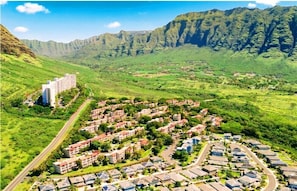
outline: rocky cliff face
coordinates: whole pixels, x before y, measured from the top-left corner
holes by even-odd
[[[175,19],[166,25],[153,31],[133,32],[122,31],[117,34],[105,34],[84,40],[78,40],[68,43],[43,42],[23,40],[23,42],[38,54],[57,57],[66,56],[70,58],[81,58],[87,55],[93,57],[98,58],[124,56],[131,56],[150,53],[161,50],[165,48],[172,48],[188,44],[196,45],[199,47],[209,47],[218,52],[221,48],[226,48],[235,51],[240,51],[245,50],[254,54],[260,54],[271,51],[279,51],[284,53],[288,56],[296,56],[297,52],[296,42],[297,40],[297,7],[277,7],[263,10],[256,9],[238,8],[226,11],[212,10],[204,12],[193,12],[177,16]]]
[[[34,58],[35,58],[35,54],[23,43],[17,38],[12,35],[3,25],[0,25],[1,35],[1,41],[0,39],[1,45],[1,53],[8,54],[12,55],[19,56],[22,54],[27,54]]]

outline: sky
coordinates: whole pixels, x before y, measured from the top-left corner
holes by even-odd
[[[290,6],[297,5],[297,1],[264,0],[242,1],[149,1],[12,1],[0,0],[1,15],[0,19],[2,24],[14,35],[20,39],[25,39],[45,41],[53,40],[59,42],[69,42],[78,39],[85,39],[105,33],[117,33],[122,30],[129,31],[152,30],[165,25],[172,20],[178,15],[190,12],[194,12],[205,11],[213,9],[226,10],[238,7],[247,7],[251,9],[256,8],[265,9],[276,5],[285,6]]]

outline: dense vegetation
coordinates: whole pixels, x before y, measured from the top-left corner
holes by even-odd
[[[136,32],[130,32],[122,31],[117,34],[105,34],[84,40],[78,40],[68,43],[45,42],[24,40],[22,41],[28,46],[37,54],[58,57],[65,56],[70,60],[78,60],[83,63],[86,58],[95,60],[103,58],[126,56],[132,56],[157,52],[165,49],[178,47],[187,44],[191,44],[200,47],[208,47],[214,50],[218,51],[224,48],[234,51],[244,51],[253,54],[259,54],[266,53],[265,56],[271,56],[275,54],[286,55],[296,60],[297,50],[296,44],[297,40],[297,7],[285,7],[275,6],[275,7],[263,10],[257,9],[237,8],[225,11],[213,10],[202,12],[194,12],[177,16],[175,19],[164,26],[156,29],[151,32],[146,31]]]

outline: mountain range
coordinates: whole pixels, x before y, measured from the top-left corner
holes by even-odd
[[[211,10],[203,12],[193,12],[180,15],[166,25],[151,31],[143,31],[135,32],[121,31],[117,34],[113,34],[107,33],[89,38],[85,40],[76,40],[69,43],[60,43],[52,41],[44,42],[36,40],[21,40],[37,54],[53,57],[65,57],[77,59],[87,57],[98,59],[103,58],[123,56],[132,56],[157,52],[164,49],[178,47],[187,44],[197,45],[199,47],[208,47],[218,52],[221,48],[237,51],[246,51],[252,54],[261,54],[265,52],[271,52],[278,51],[283,53],[287,56],[296,58],[297,50],[296,44],[297,40],[297,7],[284,7],[276,6],[263,10],[258,9],[238,8],[224,11],[216,10]]]

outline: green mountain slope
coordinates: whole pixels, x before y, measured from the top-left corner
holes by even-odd
[[[19,56],[22,54],[27,54],[31,56],[31,57],[35,57],[35,54],[25,45],[15,37],[1,24],[0,25],[0,34],[1,41],[0,39],[1,49],[1,53],[9,54],[17,56]]]
[[[217,51],[223,48],[229,49],[235,51],[246,51],[253,54],[261,54],[265,52],[281,52],[287,56],[296,58],[297,50],[296,44],[297,38],[297,7],[282,7],[276,6],[276,7],[263,10],[256,9],[238,8],[226,11],[212,10],[204,12],[193,12],[177,16],[175,19],[166,25],[151,32],[130,32],[122,31],[117,34],[105,34],[85,40],[79,40],[68,43],[44,42],[24,40],[22,41],[35,51],[37,54],[51,56],[66,56],[69,58],[81,59],[88,57],[97,59],[108,57],[131,56],[150,53],[162,50],[166,48],[172,48],[188,44],[196,45],[199,47],[208,47]]]

